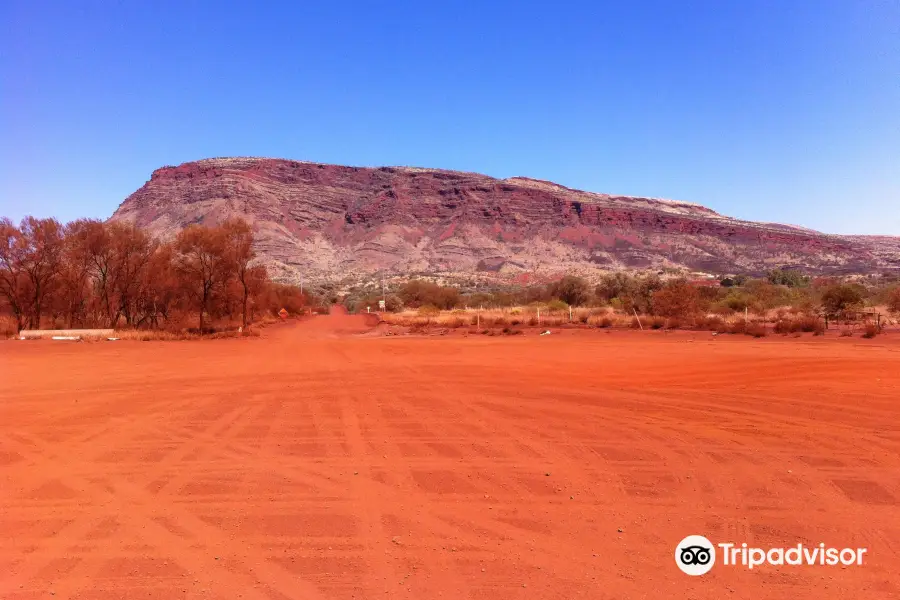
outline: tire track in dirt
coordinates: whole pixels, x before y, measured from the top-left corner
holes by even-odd
[[[896,576],[900,451],[896,401],[900,374],[891,375],[892,349],[854,348],[834,340],[806,347],[788,342],[679,344],[662,338],[456,339],[356,339],[332,332],[323,320],[312,335],[286,328],[257,344],[160,344],[108,346],[48,347],[54,376],[39,378],[43,347],[31,346],[9,366],[11,378],[0,379],[0,409],[10,433],[0,437],[0,565],[0,597],[19,600],[55,590],[58,597],[234,597],[234,590],[266,600],[307,597],[383,596],[389,579],[391,597],[546,598],[652,597],[669,588],[686,597],[798,598],[812,588],[824,598],[891,597],[900,593]],[[716,570],[702,581],[687,581],[672,565],[671,546],[686,533],[772,545],[804,541],[869,545],[871,561],[864,569],[747,572]],[[113,386],[91,382],[89,366],[102,359]],[[0,343],[0,359],[17,347]],[[735,379],[756,369],[765,376]]]
[[[154,503],[154,498],[147,498],[147,492],[138,486],[119,481],[109,488],[76,476],[60,473],[55,479],[73,489],[91,490],[105,505],[108,515],[128,514],[133,526],[139,524],[142,530],[131,530],[135,540],[144,539],[150,532],[156,549],[175,550],[180,564],[188,571],[202,572],[208,569],[214,556],[233,556],[241,568],[230,571],[220,570],[206,585],[211,588],[220,588],[220,598],[230,598],[233,589],[242,589],[247,597],[269,600],[273,597],[264,591],[269,587],[288,597],[299,592],[307,599],[323,598],[317,589],[286,572],[266,564],[255,563],[251,566],[247,559],[235,554],[233,543],[215,527],[211,526],[185,510],[177,510],[177,505],[169,504],[166,513],[160,514],[148,507]],[[39,564],[4,583],[5,589],[10,590],[30,580],[39,572],[47,568],[48,564]],[[187,534],[184,539],[157,523],[157,517],[176,518]],[[82,540],[97,523],[84,521],[78,531],[67,531],[68,537]],[[45,452],[51,457],[44,463],[35,466],[58,469],[62,461],[46,448]],[[78,584],[74,582],[71,591],[64,585],[57,586],[61,593],[71,596],[79,589],[91,584],[89,579]],[[65,543],[60,539],[54,546],[62,555]],[[207,555],[205,560],[197,555],[200,549]],[[258,578],[260,574],[266,579],[264,583]],[[257,587],[263,588],[256,592]]]

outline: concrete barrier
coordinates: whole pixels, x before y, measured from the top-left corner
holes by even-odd
[[[67,330],[22,330],[19,334],[20,338],[25,339],[52,338],[61,338],[66,339],[86,337],[109,337],[114,335],[114,329],[69,329]]]

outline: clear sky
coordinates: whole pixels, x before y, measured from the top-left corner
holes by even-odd
[[[410,165],[476,171],[498,177],[529,176],[593,191],[697,201],[729,216],[802,225],[828,232],[900,234],[900,3],[896,0],[599,1],[573,2],[217,2],[1,0],[0,5],[0,216],[106,217],[158,167],[213,156],[264,156],[356,165]]]

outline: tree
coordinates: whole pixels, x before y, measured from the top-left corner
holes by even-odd
[[[620,304],[626,312],[636,311],[645,313],[650,312],[652,305],[652,296],[654,292],[662,287],[662,282],[657,274],[652,274],[641,276],[630,276],[621,272],[616,272],[603,277],[595,289],[595,294],[600,301],[608,303]]]
[[[185,229],[173,243],[159,243],[131,222],[79,220],[61,226],[57,220],[26,217],[18,227],[6,218],[0,219],[0,312],[14,317],[16,330],[40,327],[44,321],[60,322],[71,328],[82,324],[116,326],[122,321],[133,327],[159,327],[162,321],[177,320],[183,310],[197,311],[201,330],[205,330],[207,317],[234,317],[240,310],[243,326],[250,325],[252,309],[277,310],[282,307],[299,314],[307,303],[308,297],[292,286],[272,284],[263,266],[253,266],[252,231],[243,221],[227,221],[220,227],[195,226]],[[456,290],[434,285],[444,304],[454,302]]]
[[[684,318],[693,316],[700,312],[701,298],[697,288],[684,280],[674,280],[666,283],[663,287],[652,294],[652,308],[654,313],[663,317],[676,318]]]
[[[118,317],[114,295],[114,285],[116,273],[115,257],[108,225],[98,221],[89,221],[84,226],[85,243],[89,266],[89,270],[104,319],[105,323],[108,327],[115,327]]]
[[[626,274],[621,272],[617,272],[604,275],[595,289],[595,294],[599,300],[605,303],[609,303],[613,298],[622,298],[625,294],[632,282],[632,278]]]
[[[23,245],[22,266],[28,281],[30,294],[29,303],[29,327],[40,328],[41,318],[49,296],[59,275],[63,245],[62,225],[55,219],[38,219],[27,215],[22,221],[19,228],[20,236],[19,241]]]
[[[587,303],[590,298],[590,289],[588,283],[583,279],[579,277],[566,274],[563,278],[551,285],[551,294],[560,300],[571,306],[580,306]]]
[[[246,221],[239,219],[230,219],[222,224],[227,261],[233,270],[236,279],[240,285],[242,293],[242,326],[245,330],[248,326],[248,303],[251,293],[259,290],[259,283],[265,279],[265,270],[260,271],[250,266],[251,261],[256,257],[252,247],[254,238],[252,229]]]
[[[84,320],[90,293],[89,287],[90,273],[90,255],[88,249],[88,238],[92,224],[90,220],[79,219],[66,225],[63,233],[64,237],[60,275],[60,288],[58,296],[59,308],[66,318],[67,327],[71,328],[75,326],[75,322]]]
[[[887,307],[890,312],[896,314],[900,314],[900,286],[898,286],[893,288],[888,292],[887,297]]]
[[[223,287],[227,280],[230,268],[225,251],[225,236],[222,228],[211,228],[198,225],[191,225],[179,232],[175,242],[176,253],[175,268],[187,299],[199,316],[199,327],[201,334],[204,330],[204,314],[208,312],[214,295]]]
[[[134,324],[139,327],[146,323],[155,328],[160,326],[160,319],[169,320],[170,311],[177,302],[179,294],[178,282],[173,264],[174,249],[172,244],[156,244],[145,268],[142,273],[137,298],[137,311]]]
[[[109,237],[112,246],[113,268],[112,288],[115,299],[114,305],[116,314],[114,322],[118,320],[119,315],[125,316],[127,326],[133,325],[138,303],[143,276],[153,255],[154,247],[148,235],[133,224],[114,222],[108,225]]]
[[[769,282],[775,285],[783,285],[789,287],[799,287],[809,284],[809,277],[805,276],[799,271],[788,269],[773,269],[766,275]]]
[[[25,273],[26,249],[25,241],[19,229],[7,218],[3,218],[0,222],[0,291],[6,299],[13,313],[19,331],[24,328],[30,294],[28,279]]]
[[[447,287],[421,280],[411,280],[402,286],[399,291],[399,295],[404,305],[415,308],[425,305],[431,305],[443,309],[452,309],[458,304],[460,299],[459,290],[453,287]]]
[[[860,286],[848,284],[835,284],[824,290],[821,301],[822,307],[826,315],[830,317],[837,317],[849,310],[859,307],[863,304],[863,295]]]
[[[242,322],[249,323],[249,314],[246,301],[251,299],[255,302],[265,291],[269,283],[268,275],[265,266],[261,265],[255,265],[247,270],[245,278],[245,301]],[[305,305],[305,297],[300,301]],[[297,293],[302,297],[298,288]]]
[[[644,277],[635,278],[628,287],[624,294],[621,298],[626,311],[636,310],[637,312],[648,313],[652,311],[652,297],[654,292],[662,288],[662,281],[657,275],[652,274]]]

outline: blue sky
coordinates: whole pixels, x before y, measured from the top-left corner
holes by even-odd
[[[894,0],[697,2],[258,2],[54,2],[7,0],[0,2],[0,216],[106,217],[159,166],[214,156],[266,156],[355,165],[411,165],[475,171],[499,177],[524,175],[593,191],[689,200],[739,218],[800,224],[833,233],[900,233],[900,4]]]

